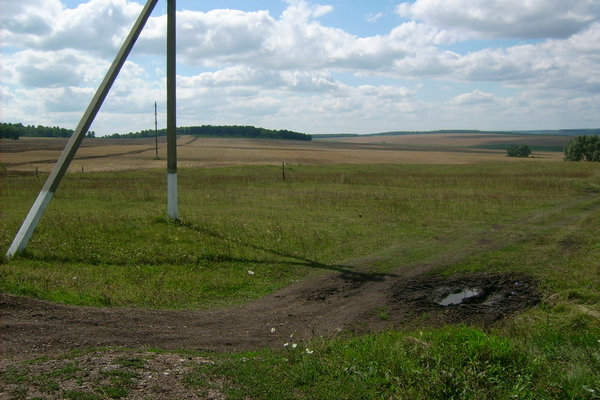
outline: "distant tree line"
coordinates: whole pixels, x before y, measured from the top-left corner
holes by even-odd
[[[564,151],[565,156],[564,161],[593,161],[600,162],[600,139],[598,135],[591,136],[583,135],[584,136],[579,136],[571,140]]]
[[[220,126],[203,125],[203,126],[177,127],[177,134],[184,135],[211,137],[248,138],[261,138],[278,139],[312,141],[312,136],[308,134],[300,133],[287,130],[273,130],[251,126]],[[35,126],[32,125],[26,126],[20,123],[0,123],[0,139],[19,139],[19,137],[61,137],[68,138],[73,134],[74,130],[57,127]],[[153,137],[157,134],[155,130],[142,130],[142,131],[123,134],[114,133],[105,137],[114,138],[142,138]],[[86,138],[95,138],[95,132],[91,131],[86,134]],[[166,129],[160,129],[157,136],[166,136]]]
[[[17,139],[20,137],[71,137],[73,130],[57,127],[49,127],[40,125],[36,126],[32,125],[25,126],[21,123],[0,123],[0,138]]]
[[[57,127],[59,126],[50,127],[39,125],[36,126],[32,125],[25,126],[21,123],[0,123],[0,139],[12,139],[17,140],[21,137],[56,137],[69,138],[73,134],[74,130]],[[95,132],[91,131],[86,134],[86,137],[95,137]]]
[[[258,138],[279,139],[312,141],[312,136],[307,134],[295,132],[287,130],[273,130],[251,126],[222,126],[203,125],[203,126],[177,127],[177,134],[204,137],[252,138]],[[145,130],[124,134],[115,133],[106,137],[115,138],[140,138],[153,137],[157,134],[160,136],[166,136],[166,129],[161,129],[157,132],[154,130]]]

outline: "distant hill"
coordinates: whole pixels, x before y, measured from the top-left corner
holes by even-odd
[[[495,134],[518,135],[548,135],[571,136],[592,135],[596,135],[600,134],[600,129],[565,129],[561,130],[530,130],[508,131],[492,131],[470,130],[446,130],[424,131],[395,131],[365,134],[344,133],[336,134],[323,134],[315,135],[315,138],[349,137],[362,136],[383,136],[406,135],[429,134],[442,134],[446,133],[451,134]]]

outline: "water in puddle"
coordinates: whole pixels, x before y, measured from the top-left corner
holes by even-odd
[[[443,306],[456,305],[462,303],[466,299],[473,297],[480,293],[480,289],[465,289],[460,292],[450,294],[438,303]]]

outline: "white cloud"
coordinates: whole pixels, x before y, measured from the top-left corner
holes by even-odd
[[[53,87],[76,86],[92,83],[101,78],[108,65],[106,61],[93,57],[81,52],[72,50],[46,51],[25,50],[11,55],[2,56],[4,83],[19,84],[25,87]]]
[[[583,121],[598,125],[600,82],[597,71],[600,66],[600,26],[597,0],[557,1],[554,8],[538,0],[514,1],[420,0],[400,5],[396,11],[412,19],[375,36],[359,36],[326,24],[320,18],[337,11],[332,7],[299,0],[289,0],[284,13],[275,17],[268,11],[215,10],[208,12],[178,11],[178,71],[178,122],[183,125],[208,123],[249,124],[311,132],[366,132],[402,129],[438,129],[460,127],[500,129],[498,125],[513,120],[533,124],[553,119]],[[10,53],[2,55],[2,113],[12,121],[37,124],[55,120],[74,126],[142,6],[127,0],[92,0],[70,10],[56,0],[3,1],[0,25],[4,48],[10,46]],[[147,116],[155,101],[164,102],[164,64],[166,17],[151,17],[98,117],[99,133],[123,132],[146,128],[154,122]],[[494,47],[452,51],[455,44],[467,45],[482,37],[509,38],[539,37],[546,40]],[[427,92],[432,86],[452,89]],[[372,13],[374,21],[382,16]]]
[[[373,13],[365,15],[365,19],[366,21],[371,23],[375,23],[386,14],[382,13],[384,12],[380,12],[376,13]]]
[[[20,0],[18,6],[10,6],[11,13],[8,17],[3,18],[0,33],[3,38],[3,46],[28,47],[41,50],[77,49],[98,52],[104,54],[113,54],[119,47],[142,9],[140,4],[123,0],[91,0],[73,9],[64,8],[58,0],[41,1],[37,0]]]
[[[451,100],[451,103],[455,105],[464,105],[485,104],[494,103],[497,101],[497,97],[494,94],[482,92],[482,91],[478,89],[470,93],[467,93],[457,96]]]
[[[55,17],[63,11],[63,6],[59,0],[24,0],[20,1],[2,0],[0,4],[3,13],[0,16],[0,33],[5,44],[16,42],[20,42],[19,37],[21,39],[37,37],[47,34],[52,31]]]
[[[476,35],[485,37],[520,38],[530,39],[535,38],[566,38],[580,31],[599,19],[600,15],[600,3],[595,0],[530,0],[526,1],[518,0],[491,1],[487,0],[418,0],[413,3],[402,3],[397,8],[397,13],[404,17],[412,18],[423,21],[438,28],[470,32]]]
[[[237,63],[259,57],[264,45],[265,38],[270,36],[275,22],[266,11],[252,12],[248,13],[234,10],[214,10],[207,13],[185,11],[178,14],[179,27],[177,32],[179,53],[185,62],[191,65],[211,65],[227,63]]]
[[[302,0],[285,0],[289,5],[283,13],[282,15],[283,19],[297,19],[303,21],[307,21],[311,19],[319,18],[333,11],[333,7],[329,5],[311,4],[306,1]]]
[[[281,73],[281,77],[284,83],[285,89],[296,92],[319,93],[332,91],[338,89],[339,83],[335,81],[329,73],[321,72],[311,72],[299,71],[287,72],[288,71]]]
[[[573,93],[598,93],[600,89],[600,80],[595,72],[599,66],[600,62],[599,50],[600,46],[596,40],[600,37],[600,24],[595,23],[585,31],[565,40],[550,40],[539,44],[515,46],[507,49],[486,49],[463,56],[454,60],[452,64],[452,73],[448,77],[463,81],[477,81],[500,82],[511,87],[530,90],[549,90],[562,91],[567,90]]]
[[[87,103],[89,103],[93,95],[93,91],[86,88],[74,88],[69,87],[52,90],[42,91],[33,91],[35,92],[43,94],[45,111],[53,113],[56,112],[72,112],[84,110]]]

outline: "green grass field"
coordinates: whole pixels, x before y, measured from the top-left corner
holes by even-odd
[[[547,299],[543,304],[485,331],[475,327],[459,326],[315,341],[300,348],[214,356],[215,361],[185,376],[191,390],[208,390],[209,382],[218,381],[227,398],[238,399],[587,399],[600,398],[600,238],[600,165],[591,163],[521,162],[454,165],[290,165],[283,181],[280,165],[179,170],[180,222],[167,219],[164,170],[75,174],[67,175],[23,256],[0,266],[0,291],[75,305],[166,308],[200,308],[229,306],[255,299],[310,276],[359,265],[373,272],[389,272],[400,266],[421,262],[442,265],[435,273],[482,271],[523,271],[539,278]],[[0,251],[5,252],[44,181],[40,176],[3,172],[1,187]],[[505,227],[492,238],[499,246],[484,253],[473,247],[473,239],[494,226]],[[261,279],[248,279],[248,271],[254,271]]]
[[[334,264],[394,248],[402,242],[402,250],[388,255],[375,268],[387,273],[393,267],[461,251],[471,235],[494,224],[512,224],[538,211],[587,196],[579,186],[593,184],[596,165],[558,163],[513,165],[501,163],[463,166],[290,166],[285,182],[278,167],[260,166],[181,170],[180,175],[180,223],[171,222],[164,216],[165,192],[162,171],[71,174],[65,179],[27,249],[27,256],[3,266],[2,290],[77,305],[194,308],[243,302],[263,295]],[[8,247],[42,181],[31,174],[3,178],[2,250]],[[249,270],[260,272],[261,280],[249,281],[243,273]],[[438,237],[450,237],[452,241],[440,241]]]

